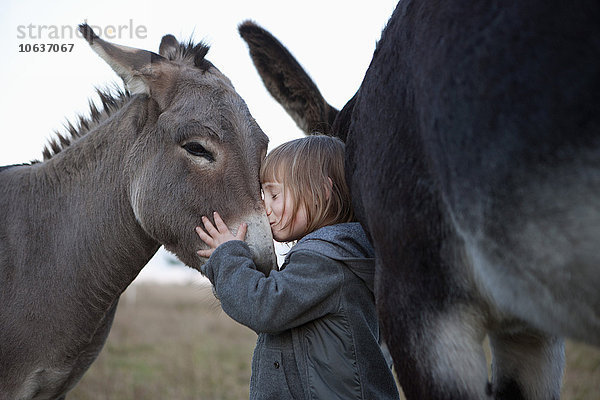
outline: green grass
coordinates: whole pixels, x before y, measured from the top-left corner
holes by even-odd
[[[67,396],[69,400],[236,400],[248,398],[251,359],[256,337],[255,333],[233,321],[222,312],[209,287],[195,285],[180,286],[139,285],[131,288],[122,297],[109,338],[99,357],[74,390]],[[567,342],[567,363],[564,379],[562,398],[568,400],[596,400],[600,398],[600,349],[570,342]]]

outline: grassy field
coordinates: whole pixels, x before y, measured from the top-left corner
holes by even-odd
[[[128,289],[121,301],[110,336],[100,356],[74,390],[66,397],[70,400],[166,400],[232,400],[247,399],[251,357],[256,338],[253,332],[229,319],[221,310],[213,295],[210,287],[197,285],[181,286],[147,285],[135,285]],[[567,343],[567,364],[563,388],[563,400],[600,400],[600,350],[578,344]]]

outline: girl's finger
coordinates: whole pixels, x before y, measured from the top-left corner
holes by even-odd
[[[248,225],[245,223],[241,223],[235,236],[237,240],[244,240],[247,232]]]
[[[197,251],[197,254],[201,257],[210,258],[211,254],[213,253],[214,249],[208,249],[206,250],[201,250]]]
[[[204,227],[209,235],[214,238],[214,237],[218,235],[219,233],[215,227],[213,225],[209,219],[205,216],[203,216],[202,219],[204,226]]]
[[[204,231],[201,227],[196,227],[196,231],[201,240],[211,247],[215,247],[213,238],[205,232]]]
[[[218,212],[215,211],[214,214],[214,218],[216,226],[218,230],[221,234],[228,232],[229,232],[229,229],[228,228],[218,213]]]

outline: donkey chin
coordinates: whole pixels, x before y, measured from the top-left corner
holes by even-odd
[[[228,229],[235,235],[239,226],[242,221],[248,224],[248,228],[245,240],[251,251],[253,261],[257,269],[268,276],[271,270],[277,269],[277,261],[275,253],[273,239],[269,223],[264,214],[255,214],[241,218],[237,221],[228,222]],[[198,270],[208,259],[197,255],[195,252],[201,248],[195,245],[191,248],[187,244],[177,243],[163,244],[166,250],[176,255],[182,262],[188,266]],[[199,241],[194,231],[194,244]],[[202,248],[207,248],[203,243]]]

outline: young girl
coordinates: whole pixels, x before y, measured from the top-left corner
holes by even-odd
[[[344,177],[344,145],[339,139],[325,136],[310,136],[280,145],[267,156],[260,173],[266,211],[275,240],[283,242],[299,241],[287,254],[282,267],[266,276],[255,269],[248,246],[243,242],[247,228],[244,223],[233,236],[218,214],[214,214],[215,226],[203,216],[204,229],[196,228],[200,237],[211,249],[198,251],[199,255],[210,258],[202,270],[212,283],[224,311],[235,320],[257,332],[258,338],[252,362],[250,399],[345,399],[398,399],[399,395],[390,368],[379,344],[379,331],[373,293],[374,261],[372,248],[359,224],[354,222],[349,193]]]

